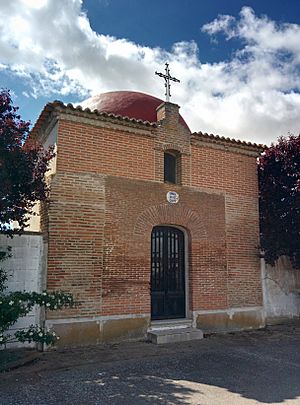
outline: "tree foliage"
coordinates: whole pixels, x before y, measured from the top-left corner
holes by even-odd
[[[266,149],[259,159],[258,172],[259,172],[260,206],[261,246],[265,253],[266,262],[273,265],[278,258],[282,255],[289,256],[295,267],[300,268],[300,136],[290,135],[287,137],[280,137],[277,143]]]
[[[17,113],[18,107],[13,106],[10,94],[6,89],[0,92],[0,201],[0,232],[12,235],[13,231],[10,225],[12,221],[17,221],[19,225],[19,232],[22,232],[26,226],[28,215],[32,213],[33,206],[37,200],[46,200],[48,189],[45,179],[45,173],[47,172],[49,160],[54,156],[53,147],[46,151],[42,146],[35,141],[28,139],[29,129],[30,123],[23,121]]]
[[[0,231],[13,238],[15,232],[10,225],[12,221],[17,221],[19,226],[18,233],[22,233],[27,224],[28,217],[32,212],[35,202],[47,199],[48,187],[45,178],[49,162],[54,157],[53,148],[44,151],[42,146],[33,140],[28,138],[29,132],[29,122],[23,121],[17,113],[18,108],[13,106],[9,91],[4,90],[0,92]],[[19,317],[26,316],[36,305],[46,310],[57,310],[75,305],[72,294],[57,291],[53,292],[45,291],[41,293],[20,291],[6,293],[7,273],[0,267],[0,346],[14,340],[52,344],[58,339],[55,333],[48,330],[42,325],[30,325],[27,329],[9,333],[9,328],[16,323]],[[4,250],[0,245],[0,263],[7,259],[11,254],[11,249]]]

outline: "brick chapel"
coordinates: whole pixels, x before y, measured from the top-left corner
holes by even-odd
[[[41,206],[39,219],[31,226],[43,234],[45,250],[44,288],[72,292],[78,303],[75,308],[46,314],[46,324],[60,335],[62,344],[89,344],[116,340],[144,338],[148,331],[160,325],[185,325],[205,331],[230,330],[264,327],[259,250],[258,184],[256,160],[263,146],[199,132],[193,134],[179,112],[179,106],[142,93],[125,91],[116,91],[95,96],[76,107],[55,101],[46,105],[30,134],[46,146],[55,145],[57,153],[49,174],[51,190],[48,203]]]

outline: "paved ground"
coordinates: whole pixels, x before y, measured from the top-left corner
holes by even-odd
[[[0,375],[0,404],[6,405],[33,404],[37,405],[86,404],[122,405],[149,404],[245,405],[252,404],[300,404],[300,322],[277,327],[270,327],[266,330],[225,335],[211,336],[201,341],[160,346],[142,342],[129,343],[52,352],[43,354],[39,360],[32,364]]]

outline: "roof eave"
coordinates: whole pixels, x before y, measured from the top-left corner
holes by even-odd
[[[75,107],[70,103],[66,105],[60,101],[56,100],[47,104],[46,104],[31,131],[31,136],[38,137],[41,130],[48,123],[50,118],[56,113],[58,116],[60,112],[61,113],[80,116],[87,118],[97,119],[103,121],[107,120],[112,121],[118,122],[120,124],[129,124],[135,126],[146,127],[150,129],[158,127],[156,122],[145,121],[138,119],[130,118],[126,116],[116,115],[111,113],[101,112],[97,110],[92,111],[88,108],[84,109],[80,106]]]
[[[229,147],[232,147],[251,152],[257,153],[258,155],[264,151],[267,147],[266,145],[260,144],[244,141],[232,139],[228,137],[205,133],[204,133],[200,132],[196,132],[191,134],[191,139],[202,141],[209,144],[217,144]]]

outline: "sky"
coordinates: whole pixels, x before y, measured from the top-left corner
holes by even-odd
[[[34,123],[46,103],[55,100],[79,104],[90,96],[107,91],[124,90],[140,91],[164,99],[164,81],[155,75],[155,71],[163,71],[165,62],[169,62],[171,74],[181,81],[171,85],[171,101],[181,106],[180,112],[193,132],[199,131],[259,143],[269,144],[282,135],[300,133],[300,0],[125,0],[0,0],[0,88],[10,88],[15,106],[19,105],[21,117]]]

